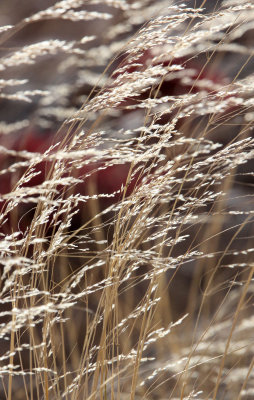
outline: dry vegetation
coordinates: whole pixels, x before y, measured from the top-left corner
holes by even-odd
[[[253,168],[254,140],[252,134],[254,110],[253,98],[254,4],[244,0],[206,1],[198,8],[194,2],[115,0],[75,0],[22,2],[13,0],[0,3],[1,80],[0,163],[0,258],[1,262],[0,331],[0,398],[9,400],[28,399],[102,400],[227,399],[251,400],[254,396],[253,277]]]

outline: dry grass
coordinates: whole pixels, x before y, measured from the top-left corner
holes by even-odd
[[[22,6],[16,1],[0,4],[1,79],[0,162],[0,238],[1,281],[0,314],[0,398],[9,400],[28,399],[102,400],[207,399],[252,399],[254,386],[253,299],[253,153],[253,37],[254,5],[245,1],[203,2],[201,8],[163,0],[156,2],[148,0],[63,0],[57,3],[28,1]]]

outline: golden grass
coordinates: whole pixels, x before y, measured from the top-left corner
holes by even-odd
[[[9,400],[28,399],[104,400],[225,399],[251,399],[253,395],[253,248],[253,115],[252,30],[254,7],[251,2],[230,0],[210,5],[205,0],[200,8],[172,1],[64,0],[44,8],[42,4],[29,2],[13,11],[16,2],[0,5],[1,79],[0,162],[0,233],[1,280],[0,315],[0,398]]]

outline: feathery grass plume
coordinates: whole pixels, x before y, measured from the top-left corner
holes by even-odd
[[[28,1],[20,7],[14,2],[0,4],[1,79],[0,160],[0,258],[1,262],[0,313],[0,398],[9,400],[28,399],[104,400],[109,399],[250,399],[253,395],[253,365],[254,350],[252,330],[253,262],[253,157],[254,153],[253,122],[253,38],[254,4],[244,1],[203,2],[196,8],[196,2],[115,0],[62,0],[54,4]]]

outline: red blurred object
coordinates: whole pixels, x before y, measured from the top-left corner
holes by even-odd
[[[109,197],[100,197],[100,205],[102,209],[119,200],[122,196],[121,189],[126,183],[130,168],[130,164],[116,164],[105,168],[105,162],[90,163],[79,169],[77,174],[74,169],[73,176],[80,178],[84,177],[84,183],[75,186],[75,190],[83,195],[89,195],[89,184],[92,183],[95,193],[109,195]],[[55,134],[50,131],[42,131],[33,129],[27,131],[21,132],[15,140],[9,143],[6,139],[4,145],[8,150],[14,150],[18,153],[24,151],[42,154],[52,146],[55,140]],[[27,168],[23,168],[14,172],[8,172],[0,176],[0,195],[8,194],[13,190]],[[21,187],[32,187],[42,184],[45,180],[52,166],[52,162],[46,160],[35,165],[35,172],[40,172],[26,183]],[[10,167],[13,163],[18,162],[23,159],[10,155],[2,155],[0,160],[3,169]],[[18,207],[20,216],[27,212],[31,207],[26,204]],[[135,182],[133,182],[128,186],[127,195],[129,195],[134,188]],[[0,204],[2,207],[6,201],[0,199]],[[57,152],[57,146],[55,146],[51,152]]]
[[[171,72],[161,81],[158,96],[175,96],[188,93],[196,93],[201,90],[205,90],[209,93],[216,90],[216,85],[226,84],[228,79],[219,71],[215,71],[208,67],[203,68],[203,65],[198,63],[198,61],[182,58],[170,60],[165,58],[161,61],[156,61],[151,51],[147,50],[138,59],[134,65],[127,60],[123,60],[112,77],[116,79],[120,77],[125,71],[129,73],[145,70],[148,65],[161,65],[165,67],[172,65],[178,65],[183,67],[188,72],[185,77],[182,71]],[[89,182],[93,182],[93,188],[97,194],[115,195],[109,198],[105,198],[100,200],[101,207],[104,208],[120,199],[122,195],[120,192],[123,185],[124,187],[129,173],[130,164],[117,164],[104,168],[102,167],[106,164],[102,161],[97,163],[92,163],[80,169],[78,173],[78,177],[84,176],[95,170],[91,176],[84,180],[84,184],[77,185],[76,189],[82,194],[88,195],[88,190]],[[32,129],[25,132],[21,132],[16,139],[8,143],[1,143],[7,148],[18,151],[26,151],[36,153],[44,153],[54,143],[55,137],[54,132]],[[5,194],[10,192],[15,186],[24,171],[12,174],[8,173],[0,176],[0,194]],[[30,187],[43,183],[52,164],[48,161],[44,161],[36,165],[36,172],[41,172],[24,185]],[[143,93],[138,97],[126,99],[120,106],[132,105],[143,99],[147,98],[150,94],[150,90]],[[12,164],[15,160],[10,156],[3,155],[0,160],[3,168]],[[127,188],[127,195],[130,195],[134,188],[138,180],[134,178]],[[129,110],[126,112],[130,113],[133,111]],[[211,82],[215,84],[213,88]]]

